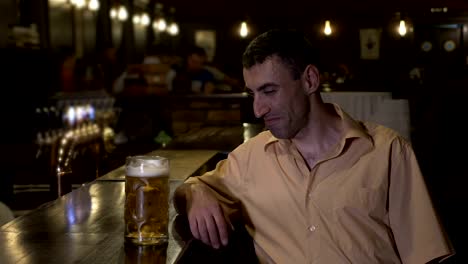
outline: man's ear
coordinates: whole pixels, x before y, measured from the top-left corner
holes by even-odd
[[[304,69],[303,76],[304,88],[307,95],[310,95],[318,91],[320,83],[320,77],[318,69],[313,65],[308,65],[305,70]]]

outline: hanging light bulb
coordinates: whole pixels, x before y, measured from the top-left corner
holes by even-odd
[[[126,8],[123,6],[122,5],[119,9],[118,14],[118,19],[121,21],[126,21],[128,17],[128,14]]]
[[[150,18],[148,14],[147,13],[143,13],[141,16],[140,23],[144,26],[148,26],[150,23]]]
[[[134,15],[133,18],[133,22],[136,26],[137,25],[141,23],[141,17],[138,15]]]
[[[402,37],[406,35],[407,31],[406,24],[404,20],[401,20],[399,25],[398,32]]]
[[[166,21],[162,18],[161,18],[158,23],[158,28],[160,31],[164,31],[165,30],[167,26]]]
[[[158,31],[163,31],[165,30],[167,26],[166,21],[162,18],[159,19],[153,22],[153,28]]]
[[[93,11],[97,11],[99,9],[100,5],[98,0],[90,0],[88,4],[88,8]]]
[[[76,0],[71,3],[75,2],[74,3],[74,5],[79,9],[84,8],[86,4],[85,0]]]
[[[241,24],[240,30],[239,33],[242,38],[248,37],[247,36],[249,32],[248,29],[247,24],[244,20]]]
[[[113,6],[110,11],[110,16],[113,20],[114,19],[117,17],[117,12],[115,8]]]
[[[168,33],[173,36],[177,35],[179,31],[179,29],[178,25],[174,22],[173,22],[169,25],[168,29]]]
[[[325,21],[325,26],[323,31],[325,35],[329,36],[330,35],[332,34],[332,30],[331,28],[330,21],[328,20]]]

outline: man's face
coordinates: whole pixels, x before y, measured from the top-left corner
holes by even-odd
[[[276,55],[261,64],[257,64],[248,69],[244,68],[243,73],[244,78],[247,89],[254,95],[254,105],[253,103],[254,112],[257,118],[263,118],[266,126],[276,138],[288,139],[292,138],[307,124],[310,110],[309,96],[305,92],[302,79],[294,80],[290,69]]]
[[[188,71],[192,72],[196,72],[200,71],[203,67],[205,62],[205,56],[200,55],[196,54],[192,54],[188,56],[187,61],[187,65]]]

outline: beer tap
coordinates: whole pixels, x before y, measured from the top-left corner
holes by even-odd
[[[103,152],[111,152],[114,134],[111,126],[116,117],[113,106],[115,99],[104,96],[87,97],[82,94],[64,94],[50,99],[52,104],[46,107],[42,106],[36,109],[37,123],[36,144],[38,148],[36,155],[36,159],[49,176],[51,181],[51,190],[55,195],[60,196],[72,190],[72,183],[82,183],[99,176],[100,163]]]
[[[71,158],[73,154],[76,143],[75,138],[74,131],[70,130],[59,140],[56,143],[51,156],[51,160],[53,171],[55,175],[57,188],[57,196],[59,197],[71,191],[72,187],[70,178],[72,173],[71,162]]]

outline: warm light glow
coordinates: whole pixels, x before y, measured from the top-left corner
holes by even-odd
[[[174,22],[173,22],[169,25],[168,30],[168,32],[169,34],[174,36],[178,34],[179,30],[179,29],[178,25]]]
[[[161,18],[159,21],[158,25],[158,29],[161,31],[164,31],[166,29],[167,25],[165,20]]]
[[[126,21],[128,17],[128,14],[126,8],[123,6],[122,5],[119,9],[118,14],[118,19],[122,21]]]
[[[248,29],[247,24],[245,21],[241,23],[241,25],[239,33],[242,38],[245,38],[248,34]]]
[[[72,1],[72,5],[73,4],[78,8],[80,9],[85,7],[86,3],[85,0],[74,0],[76,1]]]
[[[150,23],[150,18],[148,14],[147,13],[143,13],[141,16],[141,20],[140,23],[145,26],[149,25]]]
[[[115,8],[111,8],[110,12],[110,16],[113,20],[114,19],[117,17],[117,12]]]
[[[133,18],[133,22],[136,26],[137,25],[141,23],[141,19],[139,15],[134,15]]]
[[[401,37],[402,35],[402,37],[406,35],[407,31],[406,25],[404,20],[401,20],[399,26],[398,31],[400,35]]]
[[[58,5],[62,5],[68,3],[68,0],[49,0],[50,5],[54,6]]]
[[[100,5],[98,0],[90,0],[88,4],[88,8],[93,11],[97,11],[99,9]]]
[[[153,28],[157,30],[158,31],[163,31],[165,30],[167,26],[166,21],[162,18],[159,19],[153,23]]]
[[[327,34],[327,36],[332,34],[332,31],[331,27],[330,22],[329,20],[326,20],[325,23],[324,31],[323,31],[326,36]]]

